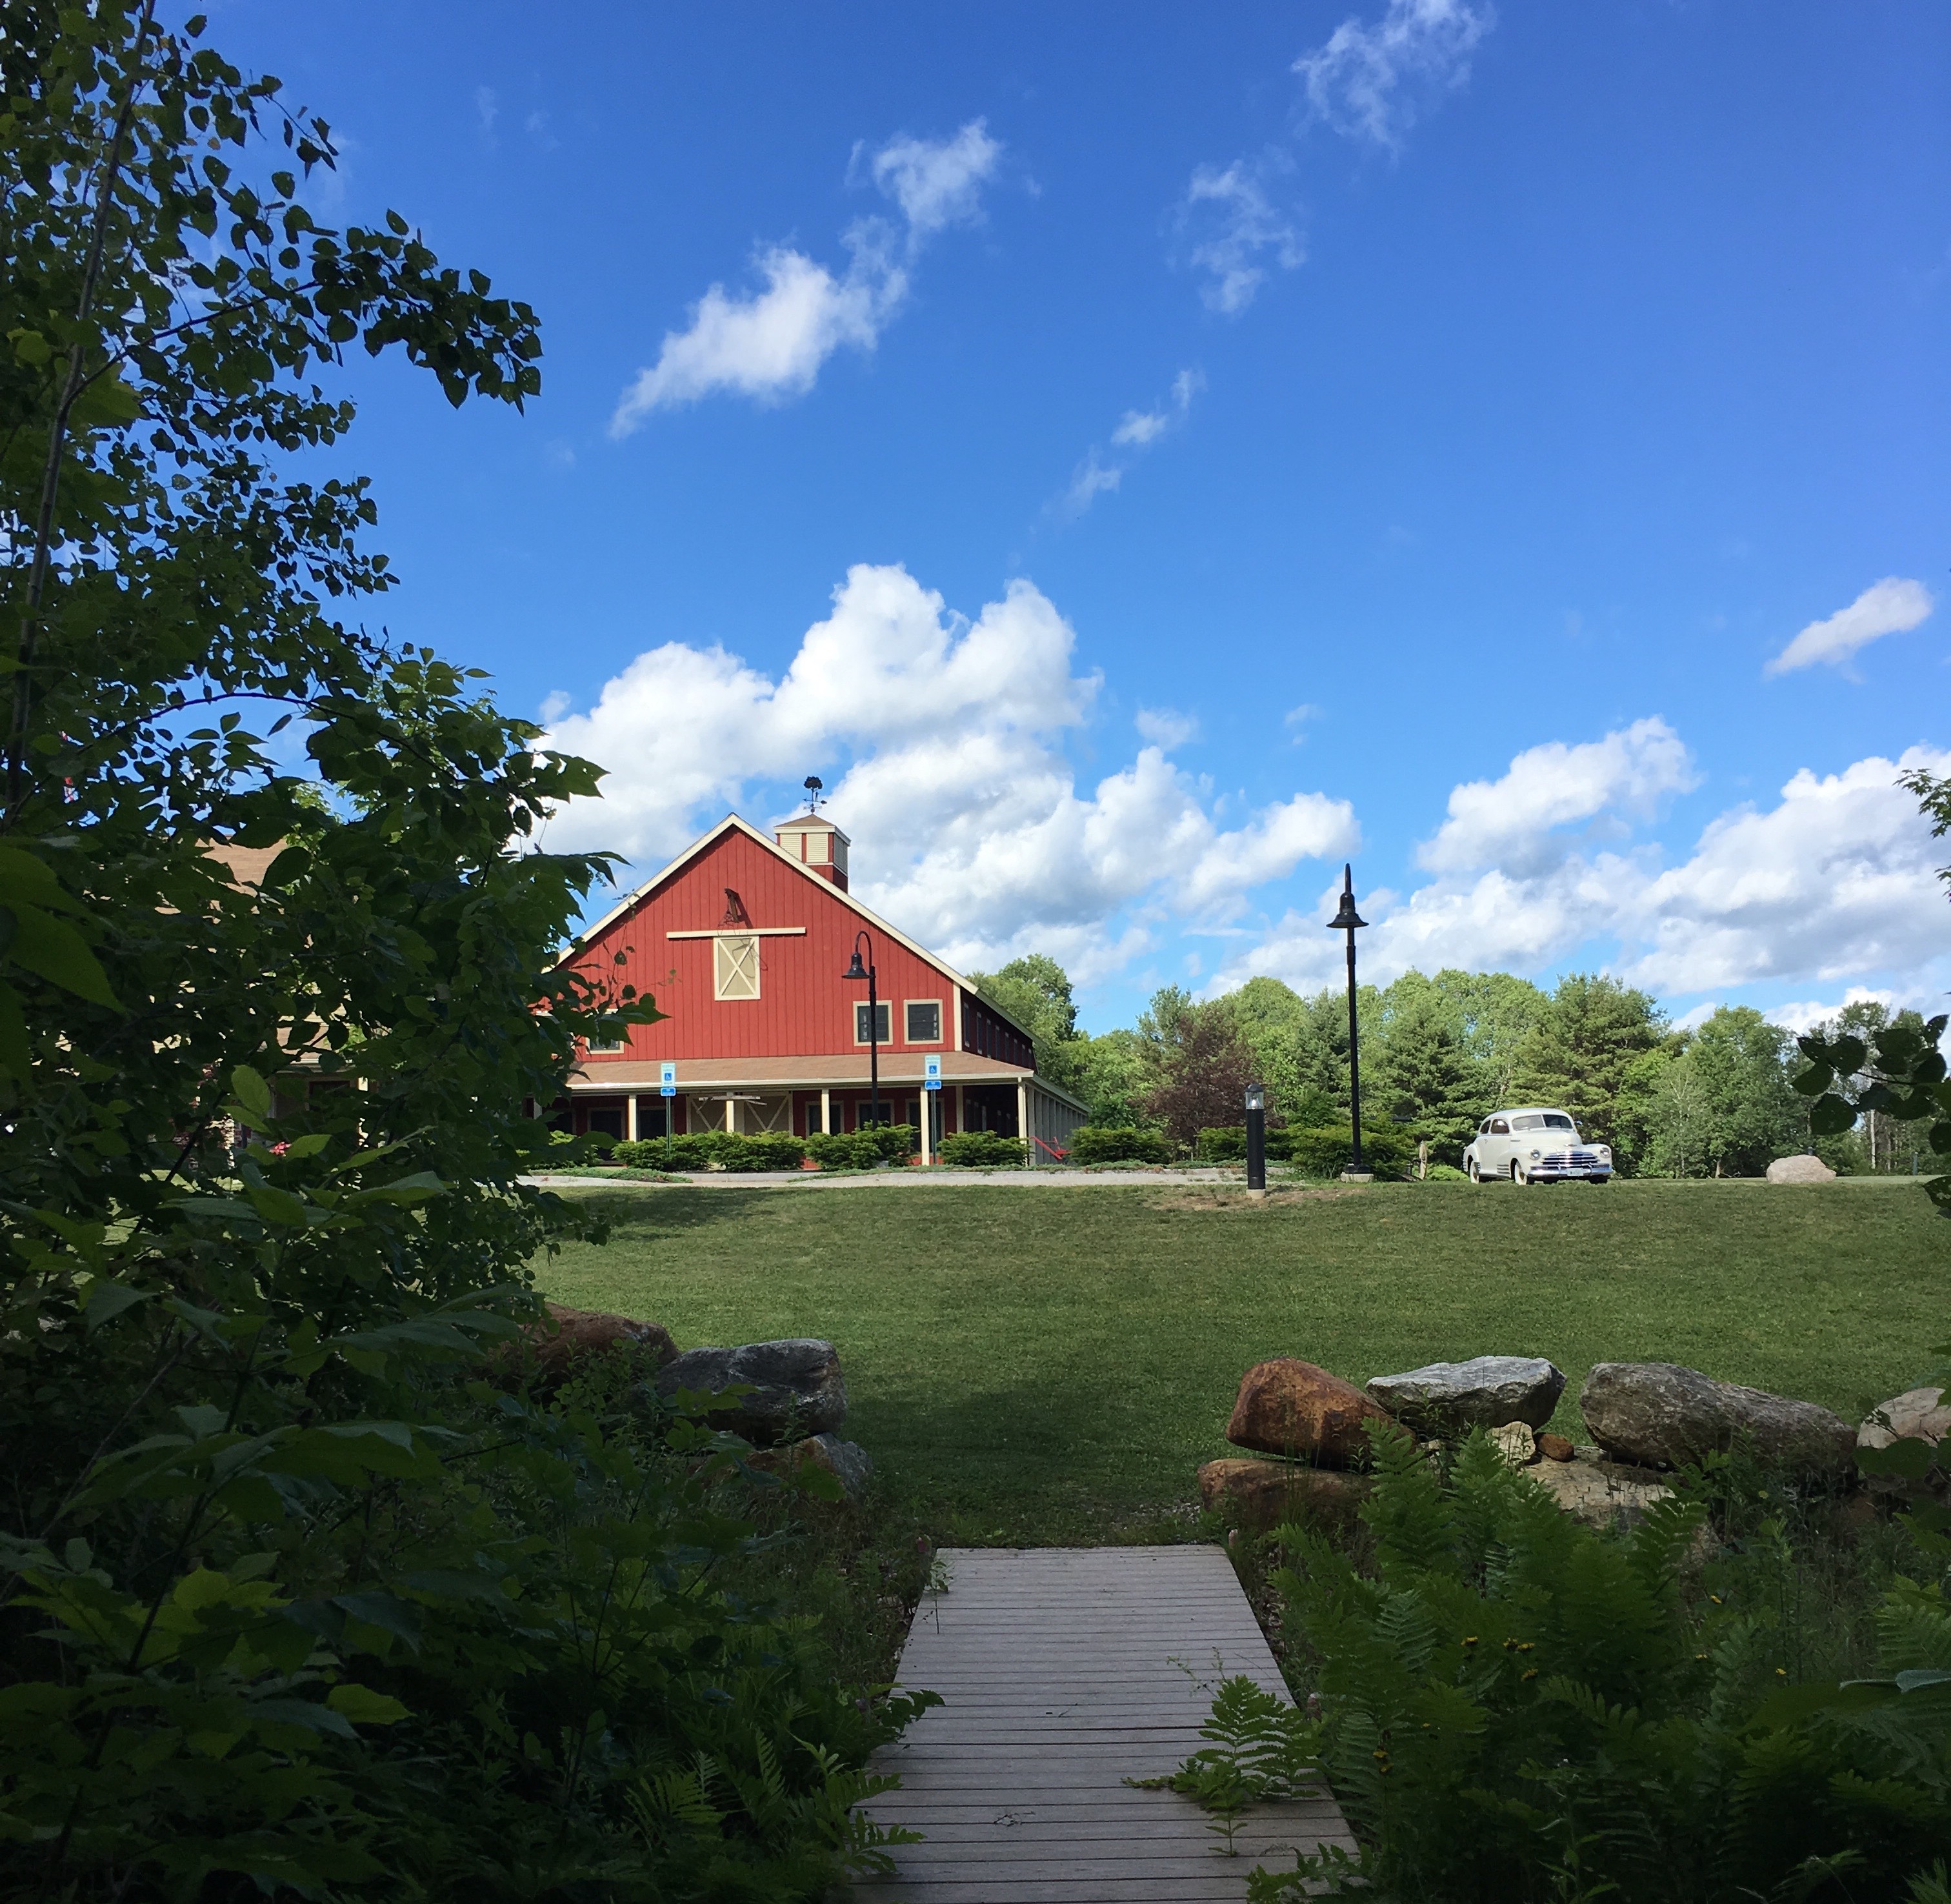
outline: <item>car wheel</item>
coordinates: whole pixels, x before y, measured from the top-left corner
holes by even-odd
[[[1529,1180],[1522,1172],[1519,1163],[1514,1160],[1510,1166],[1510,1175],[1512,1183],[1517,1187],[1528,1187]]]
[[[1608,1175],[1596,1175],[1587,1178],[1587,1182],[1595,1186],[1603,1185],[1609,1183],[1611,1178]]]
[[[1469,1181],[1474,1185],[1481,1185],[1481,1179],[1475,1160],[1473,1157],[1466,1159],[1466,1173]]]

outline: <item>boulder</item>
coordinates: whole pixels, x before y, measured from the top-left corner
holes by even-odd
[[[748,1465],[764,1472],[789,1475],[804,1465],[815,1465],[837,1478],[847,1498],[857,1500],[863,1496],[872,1472],[871,1459],[858,1444],[841,1440],[830,1433],[820,1433],[783,1447],[757,1449],[747,1458]]]
[[[655,1378],[656,1393],[667,1400],[684,1390],[716,1395],[734,1386],[748,1386],[751,1392],[729,1397],[707,1414],[709,1425],[737,1434],[757,1447],[782,1445],[838,1429],[847,1416],[846,1390],[836,1350],[830,1341],[797,1337],[729,1348],[701,1347],[678,1355]]]
[[[646,1357],[653,1372],[669,1364],[678,1354],[670,1333],[659,1325],[607,1313],[588,1312],[551,1302],[546,1303],[547,1319],[536,1319],[523,1327],[532,1388],[544,1396],[555,1392],[588,1359],[621,1350]],[[517,1362],[505,1349],[499,1359],[512,1369]]]
[[[1225,1512],[1233,1527],[1260,1532],[1290,1521],[1328,1521],[1343,1526],[1351,1523],[1371,1484],[1366,1477],[1275,1460],[1228,1458],[1208,1462],[1199,1469],[1197,1480],[1201,1502],[1206,1509]]]
[[[1863,1422],[1855,1437],[1858,1447],[1882,1449],[1901,1439],[1919,1439],[1935,1445],[1951,1432],[1951,1403],[1945,1400],[1946,1391],[1936,1386],[1910,1390],[1880,1405]]]
[[[1575,1457],[1575,1446],[1567,1437],[1547,1431],[1537,1436],[1537,1446],[1539,1454],[1546,1459],[1562,1463],[1571,1462]]]
[[[1537,1448],[1533,1429],[1528,1423],[1519,1420],[1487,1431],[1488,1438],[1504,1459],[1512,1466],[1522,1467],[1530,1465],[1537,1459]]]
[[[1614,1459],[1647,1466],[1678,1466],[1711,1451],[1745,1444],[1760,1459],[1810,1473],[1840,1475],[1851,1471],[1856,1431],[1831,1412],[1812,1404],[1725,1382],[1675,1364],[1598,1363],[1590,1372],[1580,1401],[1595,1441]]]
[[[1623,1516],[1629,1524],[1655,1502],[1667,1497],[1672,1490],[1659,1474],[1642,1468],[1581,1456],[1569,1461],[1547,1461],[1527,1471],[1562,1509],[1589,1525],[1605,1528]]]
[[[1768,1166],[1765,1174],[1768,1182],[1777,1184],[1806,1184],[1832,1181],[1837,1174],[1818,1157],[1812,1155],[1800,1154],[1778,1158]]]
[[[1432,1364],[1401,1374],[1376,1377],[1366,1384],[1369,1396],[1404,1422],[1425,1429],[1460,1430],[1475,1426],[1495,1427],[1516,1419],[1538,1429],[1550,1421],[1567,1379],[1553,1363],[1540,1357],[1484,1356],[1462,1362]]]
[[[1354,1386],[1312,1363],[1291,1358],[1276,1358],[1256,1366],[1243,1377],[1225,1438],[1237,1446],[1326,1466],[1344,1466],[1363,1459],[1369,1447],[1363,1425],[1368,1421],[1389,1422],[1391,1416]]]

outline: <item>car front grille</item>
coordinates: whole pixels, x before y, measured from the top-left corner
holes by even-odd
[[[1581,1170],[1601,1167],[1601,1161],[1594,1152],[1587,1149],[1579,1148],[1567,1151],[1550,1153],[1544,1156],[1537,1168],[1547,1171]]]

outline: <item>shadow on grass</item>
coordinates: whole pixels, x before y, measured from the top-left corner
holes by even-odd
[[[658,1188],[653,1196],[639,1190],[578,1191],[578,1200],[596,1207],[613,1226],[616,1241],[654,1242],[657,1238],[753,1219],[766,1214],[766,1206],[777,1194],[765,1188],[711,1189],[671,1186]]]

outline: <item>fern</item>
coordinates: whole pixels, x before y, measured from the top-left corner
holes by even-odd
[[[1210,1828],[1221,1836],[1225,1855],[1237,1855],[1234,1840],[1238,1823],[1253,1805],[1293,1796],[1319,1775],[1319,1726],[1279,1695],[1264,1690],[1243,1674],[1227,1678],[1219,1686],[1200,1735],[1212,1743],[1190,1756],[1174,1773],[1153,1778],[1124,1781],[1141,1789],[1171,1789],[1191,1797],[1213,1816]]]

